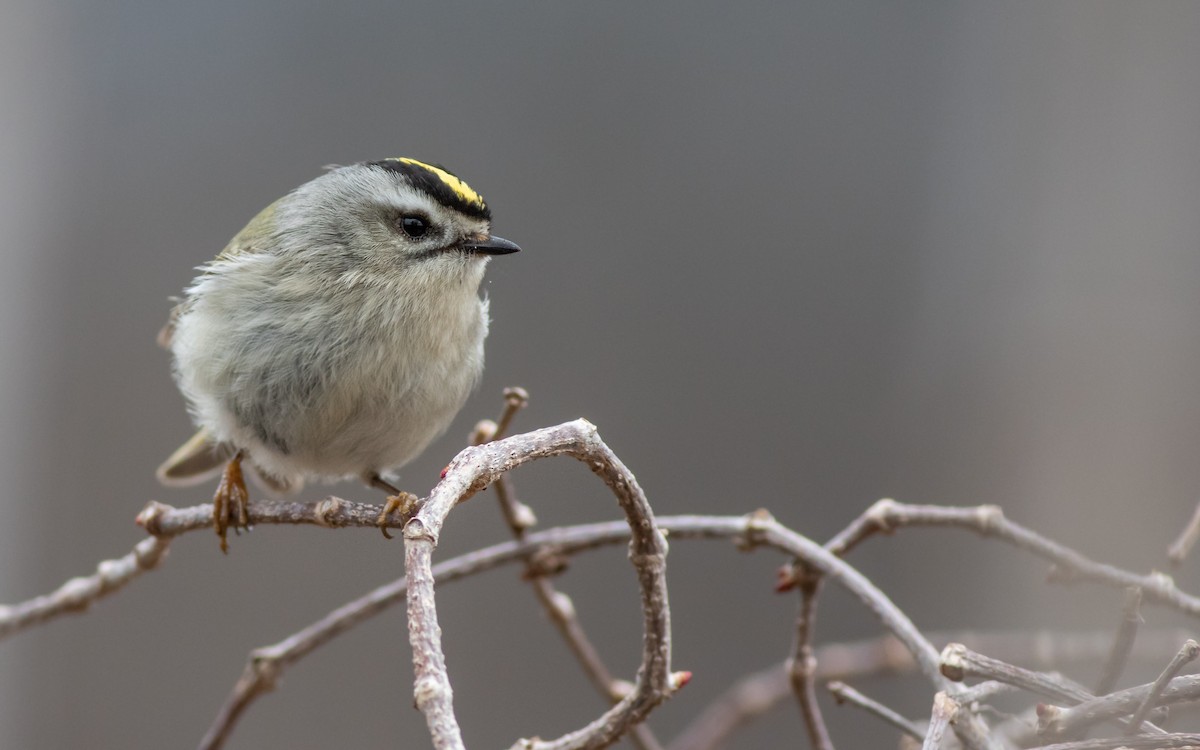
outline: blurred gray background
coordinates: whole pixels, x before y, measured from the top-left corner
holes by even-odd
[[[486,286],[494,312],[485,382],[448,434],[402,473],[406,488],[425,494],[476,420],[497,414],[504,385],[525,385],[533,399],[519,430],[587,416],[640,479],[658,513],[743,513],[763,506],[804,534],[824,540],[879,497],[943,504],[989,504],[1093,556],[1144,571],[1165,565],[1163,550],[1200,498],[1200,4],[1181,2],[422,3],[208,2],[5,0],[0,21],[0,488],[0,602],[44,593],[141,539],[132,518],[150,498],[182,506],[206,501],[213,487],[169,491],[156,485],[152,470],[191,429],[155,337],[174,296],[258,209],[329,164],[404,154],[449,165],[489,199],[498,232],[526,249],[492,264]],[[164,567],[91,610],[0,643],[0,748],[194,747],[255,647],[276,641],[402,571],[402,547],[372,531],[260,528],[222,555],[208,532],[179,539]],[[471,747],[505,746],[521,735],[553,736],[585,723],[602,708],[512,568],[443,589],[440,602],[459,717]],[[924,627],[1110,627],[1118,621],[1119,592],[1046,586],[1041,563],[958,531],[910,532],[870,543],[851,558]],[[297,667],[245,717],[230,747],[426,747],[425,723],[411,707],[411,665],[399,608],[331,644]],[[670,560],[677,668],[694,670],[696,680],[654,716],[653,726],[668,739],[735,677],[783,658],[791,643],[795,598],[771,593],[778,557],[709,542],[675,542]],[[561,582],[615,670],[630,678],[640,649],[636,588],[621,548],[581,557]],[[541,462],[514,477],[544,526],[617,517],[612,500],[580,465]],[[439,559],[507,537],[487,492],[451,515]],[[817,631],[820,642],[877,635],[877,623],[850,598],[830,590]],[[738,747],[795,747],[801,722],[790,704],[738,739]],[[892,745],[894,736],[848,709],[829,707],[833,734],[845,746]],[[928,716],[928,691],[920,682],[880,681],[858,686],[917,717]],[[368,502],[378,494],[343,483],[329,491]],[[1200,589],[1195,560],[1176,575],[1182,585]],[[1152,608],[1149,625],[1175,622]]]

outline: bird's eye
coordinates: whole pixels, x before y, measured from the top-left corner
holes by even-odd
[[[400,220],[400,225],[404,232],[411,238],[417,239],[426,235],[430,229],[430,225],[427,219],[423,216],[410,214],[402,216]]]

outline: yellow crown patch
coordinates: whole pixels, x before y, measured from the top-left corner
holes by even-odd
[[[405,157],[396,157],[394,160],[425,169],[433,173],[464,202],[481,205],[485,205],[482,196],[455,175],[442,168],[413,159]]]
[[[442,204],[471,216],[490,221],[490,211],[482,196],[455,175],[442,167],[406,157],[396,157],[368,163],[404,176],[408,182]]]

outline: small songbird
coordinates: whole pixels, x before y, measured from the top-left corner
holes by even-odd
[[[491,234],[491,212],[479,194],[445,168],[406,158],[393,158],[333,168],[274,202],[255,217],[196,278],[170,316],[159,342],[173,353],[173,372],[199,431],[158,469],[159,480],[172,485],[195,484],[225,469],[214,499],[214,525],[225,551],[227,528],[247,526],[247,493],[240,463],[247,461],[270,488],[282,492],[298,489],[307,478],[355,477],[394,496],[402,494],[384,477],[411,460],[445,431],[482,374],[489,302],[478,293],[490,256],[518,252],[518,245]]]

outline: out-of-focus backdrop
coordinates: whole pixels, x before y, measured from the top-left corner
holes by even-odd
[[[485,381],[450,431],[402,474],[405,487],[424,494],[477,419],[497,414],[504,385],[524,385],[533,395],[518,430],[587,416],[634,471],[659,513],[737,513],[763,507],[811,538],[826,539],[876,499],[1003,506],[1008,515],[1104,560],[1144,570],[1165,566],[1163,550],[1200,498],[1200,5],[1184,2],[352,3],[6,0],[0,29],[0,601],[24,600],[125,552],[143,536],[132,517],[151,498],[181,506],[205,502],[213,488],[161,489],[152,471],[191,429],[155,336],[175,296],[255,211],[329,164],[404,154],[447,164],[489,198],[498,232],[526,250],[493,262],[485,287],[494,311]],[[277,640],[402,571],[401,546],[371,531],[263,528],[234,539],[227,558],[208,532],[179,539],[164,567],[90,611],[0,642],[0,747],[193,747],[255,647]],[[549,737],[587,722],[601,707],[513,568],[443,589],[440,603],[459,716],[471,746],[494,746],[534,733]],[[1120,592],[1047,586],[1042,564],[957,531],[910,532],[868,544],[851,558],[924,627],[1102,627],[1117,623]],[[245,717],[230,747],[424,747],[425,723],[411,707],[411,668],[400,608],[321,649]],[[782,659],[791,643],[795,598],[771,593],[777,557],[710,543],[676,541],[669,560],[677,668],[694,670],[696,679],[653,718],[666,739],[738,675]],[[615,670],[630,678],[640,649],[636,586],[620,548],[582,557],[561,582]],[[514,478],[543,525],[617,518],[614,504],[586,470],[568,461],[536,464]],[[487,493],[453,513],[438,554],[442,559],[507,537]],[[820,643],[879,633],[870,614],[831,590],[817,630]],[[739,747],[793,746],[801,721],[789,703],[737,741]],[[894,740],[850,709],[829,707],[834,736],[861,747]],[[884,680],[863,687],[915,717],[928,716],[928,692]],[[354,500],[379,501],[375,493],[345,483],[330,490]],[[1175,575],[1195,591],[1197,560]],[[1176,622],[1151,608],[1151,626]]]

